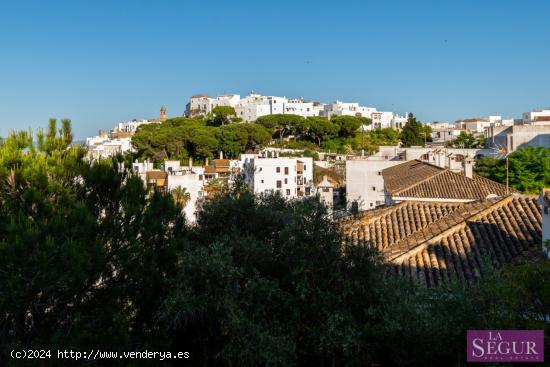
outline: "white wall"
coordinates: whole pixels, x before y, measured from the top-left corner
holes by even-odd
[[[203,197],[203,192],[204,180],[200,180],[200,176],[204,176],[195,171],[191,173],[187,173],[180,175],[168,175],[167,184],[167,189],[170,191],[178,187],[184,188],[190,195],[190,199],[184,210],[186,218],[189,222],[194,223],[196,220],[197,201]]]
[[[358,210],[366,210],[374,208],[377,206],[385,204],[384,181],[381,170],[403,163],[402,161],[368,160],[346,160],[346,187],[347,205],[349,209],[352,202],[358,202]]]
[[[242,154],[241,158],[245,180],[254,193],[262,193],[278,191],[286,198],[294,198],[299,197],[299,191],[303,192],[303,196],[310,196],[314,194],[312,189],[313,177],[313,162],[312,158],[301,157],[299,158],[290,157],[270,158],[260,158],[256,155],[250,154]],[[297,168],[298,162],[303,162],[304,166],[304,170],[302,175],[297,174]],[[277,182],[281,183],[280,188],[277,187]],[[306,188],[311,188],[308,195]],[[303,181],[300,184],[299,180]]]

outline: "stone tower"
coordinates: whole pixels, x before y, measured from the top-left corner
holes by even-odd
[[[160,121],[163,122],[167,119],[166,114],[166,110],[165,106],[161,106],[160,111]]]

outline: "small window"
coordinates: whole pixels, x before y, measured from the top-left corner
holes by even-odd
[[[376,191],[376,187],[374,185],[372,188],[373,191]]]
[[[288,184],[288,180],[286,177],[284,180],[285,185],[286,184]]]
[[[290,189],[287,189],[286,191],[286,195],[289,196],[290,196]]]
[[[199,180],[202,181],[203,180],[203,176],[201,173],[199,176]]]
[[[261,180],[261,183],[264,183],[264,180]]]
[[[276,173],[280,173],[280,167],[276,167]]]
[[[284,174],[287,175],[289,174],[289,168],[288,167],[284,167]]]
[[[306,170],[306,166],[304,163],[303,168],[304,172]]]
[[[371,208],[373,205],[372,201],[370,204]]]
[[[544,209],[544,214],[547,215],[549,214],[549,210],[548,207],[545,206]]]
[[[281,188],[282,186],[282,182],[281,180],[277,180],[276,182],[276,186],[277,188]]]

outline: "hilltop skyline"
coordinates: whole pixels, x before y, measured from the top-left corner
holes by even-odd
[[[422,121],[452,121],[463,118],[497,114],[506,117],[519,117],[521,113],[550,106],[548,59],[550,50],[543,47],[550,37],[550,29],[544,25],[550,4],[539,0],[525,4],[490,1],[479,4],[473,1],[443,4],[434,1],[421,3],[395,2],[391,4],[352,2],[344,4],[324,2],[261,4],[244,2],[230,5],[217,2],[183,5],[169,0],[161,4],[143,1],[110,3],[105,1],[78,4],[66,1],[50,1],[47,7],[37,1],[4,5],[0,17],[0,48],[4,56],[0,59],[0,136],[5,136],[9,130],[45,127],[49,117],[72,118],[76,138],[80,139],[125,120],[157,117],[160,105],[166,105],[169,117],[183,115],[188,97],[205,92],[214,96],[225,92],[246,95],[252,90],[266,95],[283,95],[327,102],[339,99],[398,113],[413,112]]]

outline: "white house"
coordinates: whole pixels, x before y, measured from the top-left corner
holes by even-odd
[[[236,94],[223,94],[225,95],[220,95],[211,101],[212,109],[218,106],[223,106],[234,107],[239,103],[240,99],[240,95]]]
[[[324,203],[330,212],[332,212],[334,205],[334,186],[329,180],[325,174],[321,182],[316,185],[316,191],[322,203]]]
[[[87,146],[88,152],[88,159],[91,161],[112,157],[118,154],[122,154],[129,151],[132,151],[133,147],[132,146],[131,138],[122,138],[118,139],[107,139],[99,143],[98,140],[92,139],[88,142],[94,142],[95,144]]]
[[[254,193],[279,192],[283,197],[291,199],[296,198],[307,197],[313,195],[313,162],[312,158],[304,157],[278,157],[274,154],[270,156],[266,155],[248,154],[241,154],[242,174],[247,185],[251,188]]]
[[[184,209],[187,220],[192,223],[196,221],[196,213],[200,201],[205,197],[204,184],[205,186],[204,167],[191,167],[191,170],[173,171],[168,173],[167,180],[167,190],[170,192],[177,188],[184,188],[186,192],[191,196]]]
[[[188,117],[193,117],[207,114],[211,112],[212,108],[212,98],[205,94],[199,94],[197,95],[193,95],[189,100],[186,106],[186,110],[185,115]]]
[[[346,160],[346,192],[348,204],[348,208],[352,208],[355,210],[367,210],[385,204],[384,181],[382,174],[383,169],[397,165],[404,162],[400,161],[378,160],[356,159],[356,160]]]
[[[376,108],[370,107],[359,106],[359,104],[354,102],[350,103],[336,101],[336,102],[329,104],[324,105],[323,115],[329,119],[333,116],[345,116],[366,117],[371,118],[371,113],[376,112]]]
[[[117,125],[113,130],[113,131],[120,132],[131,133],[131,134],[135,133],[138,127],[145,124],[149,124],[153,122],[152,121],[143,119],[145,120],[135,120],[124,122],[118,123]]]
[[[502,121],[502,116],[488,116],[490,117],[476,118],[470,118],[459,120],[455,122],[455,129],[465,130],[475,135],[484,133],[485,128],[492,126],[500,125]]]
[[[546,108],[548,109],[537,110],[529,112],[526,112],[522,114],[522,120],[523,124],[531,124],[537,122],[550,122],[550,107]]]
[[[306,102],[302,99],[289,99],[284,103],[283,108],[283,114],[292,114],[302,116],[302,117],[319,116],[322,109],[322,107],[319,103],[315,102]]]

